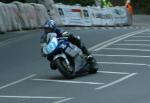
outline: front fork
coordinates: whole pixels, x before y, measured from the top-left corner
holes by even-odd
[[[70,66],[70,63],[68,59],[65,54],[61,53],[63,54],[59,54],[54,57],[53,61],[57,60],[55,59],[63,58],[65,61],[66,65],[69,70]]]

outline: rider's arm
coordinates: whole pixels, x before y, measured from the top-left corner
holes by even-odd
[[[40,43],[46,43],[46,40],[47,36],[44,32],[42,36],[41,35],[41,39]]]

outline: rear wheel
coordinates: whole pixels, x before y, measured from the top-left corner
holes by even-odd
[[[71,79],[75,77],[75,69],[72,65],[68,65],[65,60],[64,58],[59,58],[56,60],[56,64],[58,69],[64,77],[69,78],[67,79]]]

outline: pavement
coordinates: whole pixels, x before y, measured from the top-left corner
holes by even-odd
[[[100,68],[99,69],[98,73],[91,75],[86,75],[69,80],[65,79],[58,71],[54,71],[49,68],[49,63],[46,59],[41,57],[40,52],[40,37],[43,31],[41,29],[29,31],[15,32],[9,34],[19,35],[13,37],[1,39],[0,46],[0,103],[65,103],[150,103],[150,81],[149,83],[150,73],[150,27],[143,25],[138,26],[122,27],[93,28],[86,27],[86,28],[77,27],[72,29],[71,27],[68,31],[80,36],[82,40],[91,52],[94,57],[96,58]]]
[[[133,24],[136,25],[150,25],[150,15],[134,15],[133,18]]]

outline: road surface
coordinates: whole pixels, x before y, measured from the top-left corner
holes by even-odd
[[[132,26],[130,27],[112,27],[104,28],[106,27],[96,28],[97,27],[89,28],[73,28],[68,30],[76,35],[80,35],[85,44],[92,53],[97,60],[100,66],[99,70],[97,74],[82,76],[71,80],[67,80],[63,78],[61,74],[57,71],[52,71],[49,67],[49,63],[46,59],[41,57],[40,52],[40,45],[39,43],[42,30],[38,30],[18,32],[14,32],[11,34],[18,35],[23,35],[7,39],[3,38],[0,43],[0,103],[150,103],[150,84],[149,80],[150,76],[150,28],[143,26]]]

